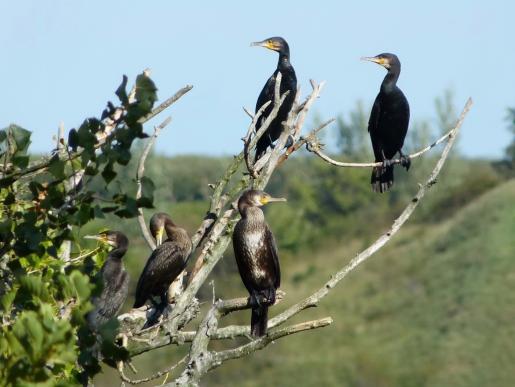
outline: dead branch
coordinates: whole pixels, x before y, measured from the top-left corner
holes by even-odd
[[[236,348],[218,352],[208,351],[206,347],[201,353],[201,356],[197,357],[195,361],[190,360],[188,365],[179,378],[172,382],[163,386],[198,386],[202,376],[213,369],[221,365],[225,361],[243,357],[262,349],[271,343],[280,338],[308,330],[320,328],[330,325],[333,321],[330,317],[320,319],[293,325],[288,327],[271,332],[264,336],[258,339]]]
[[[187,85],[177,91],[174,95],[166,100],[154,109],[148,114],[144,117],[141,118],[138,122],[142,124],[145,123],[169,107],[177,101],[184,95],[191,90],[192,90],[193,86],[191,85]]]
[[[166,127],[171,121],[171,117],[167,117],[160,125],[154,127],[154,133],[149,139],[141,155],[138,165],[136,176],[137,189],[136,196],[136,200],[140,199],[142,195],[142,185],[141,180],[144,174],[145,166],[145,162],[155,141],[159,135],[160,131]],[[138,215],[137,219],[143,236],[152,251],[157,247],[147,227],[144,216],[142,208],[138,206]]]
[[[317,138],[315,134],[310,134],[305,140],[307,150],[315,154],[322,159],[332,165],[339,167],[358,167],[365,168],[383,166],[383,162],[358,163],[337,161],[322,152],[323,146]],[[453,128],[433,143],[418,151],[409,155],[409,159],[414,159],[419,157],[437,145],[449,139],[454,133],[455,129]],[[401,164],[401,159],[395,159],[390,161],[393,164]]]
[[[124,363],[121,361],[118,370],[120,377],[124,382],[135,385],[151,381],[165,375],[168,377],[168,374],[173,371],[179,366],[185,363],[188,357],[186,356],[179,361],[170,367],[162,371],[160,371],[151,376],[146,378],[133,380],[129,378],[125,375],[124,368]]]

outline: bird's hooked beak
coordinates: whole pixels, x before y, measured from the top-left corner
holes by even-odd
[[[276,51],[280,50],[280,48],[278,44],[272,40],[268,39],[258,42],[253,42],[249,45],[252,47],[253,46],[257,46],[266,48],[271,50]]]
[[[102,234],[98,235],[87,235],[82,238],[87,239],[92,239],[104,242],[108,241],[107,240],[106,236]]]
[[[377,57],[361,57],[360,59],[364,61],[368,61],[376,63],[386,68],[388,68],[390,63],[389,62],[386,58],[379,57],[375,56]]]
[[[87,235],[82,238],[87,239],[93,239],[101,242],[106,244],[110,246],[116,247],[118,245],[117,244],[116,240],[110,239],[108,234],[104,232],[103,232],[96,235]]]
[[[164,227],[159,227],[156,233],[156,246],[160,246],[162,244],[164,231]]]
[[[261,203],[264,205],[273,202],[285,202],[288,200],[285,198],[277,198],[269,196],[265,197],[264,196],[261,200]]]

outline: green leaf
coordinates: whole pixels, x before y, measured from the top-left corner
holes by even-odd
[[[137,76],[136,81],[136,99],[139,103],[140,107],[148,112],[151,110],[153,105],[157,99],[157,88],[152,80],[144,73]]]
[[[16,294],[16,290],[10,290],[10,291],[6,293],[0,298],[0,302],[4,311],[9,311],[15,298]]]
[[[60,160],[57,154],[52,157],[49,164],[48,169],[48,170],[55,178],[60,179],[64,179],[65,177],[65,172],[64,174],[65,169],[66,161]]]
[[[12,158],[12,162],[16,167],[21,168],[25,168],[28,166],[29,160],[29,156],[23,155],[17,155]]]
[[[16,145],[16,152],[22,153],[26,152],[30,143],[31,132],[14,124],[9,125],[9,130],[14,141]]]
[[[105,181],[107,185],[108,184],[116,177],[116,173],[113,168],[113,163],[111,162],[109,162],[104,168],[101,174]]]
[[[138,215],[138,209],[136,200],[133,198],[127,197],[125,201],[125,207],[115,212],[116,215],[123,218],[130,218],[134,217]]]
[[[70,275],[70,279],[74,286],[78,297],[81,302],[88,300],[91,293],[91,286],[89,282],[89,278],[85,275],[76,270],[74,270]]]
[[[77,131],[77,145],[83,147],[86,151],[90,152],[94,152],[94,147],[97,142],[96,136],[92,132],[90,128],[90,120],[86,119],[81,125]]]

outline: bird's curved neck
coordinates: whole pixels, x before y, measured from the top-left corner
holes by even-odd
[[[108,256],[110,258],[116,259],[118,260],[122,258],[125,254],[127,250],[127,245],[123,245],[123,244],[119,246],[111,251]]]
[[[279,70],[284,69],[290,68],[291,67],[289,50],[285,50],[285,51],[279,53],[279,57],[277,67]]]
[[[243,219],[249,219],[258,221],[260,220],[264,220],[264,214],[262,210],[258,207],[254,206],[251,206],[245,203],[239,206],[239,211]]]
[[[400,66],[393,66],[388,72],[383,81],[381,85],[381,91],[385,92],[389,92],[393,90],[396,86],[400,73]]]

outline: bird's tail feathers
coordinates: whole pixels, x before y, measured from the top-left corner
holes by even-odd
[[[265,335],[267,331],[268,315],[268,305],[261,305],[252,308],[251,323],[251,335],[257,338]]]
[[[166,308],[168,304],[166,302],[162,302],[160,303],[155,305],[155,309],[153,313],[149,316],[148,316],[147,320],[142,328],[143,329],[145,329],[153,326],[158,323]]]
[[[393,165],[384,167],[385,166],[374,167],[372,171],[371,180],[372,189],[374,192],[378,192],[382,193],[386,192],[390,189],[394,182]]]

